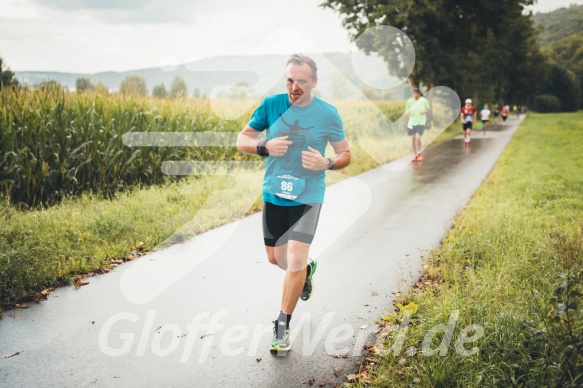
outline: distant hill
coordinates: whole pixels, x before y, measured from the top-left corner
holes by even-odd
[[[539,34],[539,42],[544,47],[574,35],[579,36],[583,36],[583,5],[573,5],[568,7],[559,9],[549,13],[538,13],[532,16],[536,23],[540,26],[541,30]]]
[[[190,96],[196,88],[203,95],[209,95],[215,86],[224,85],[226,91],[238,84],[248,84],[254,93],[261,94],[285,91],[283,76],[287,55],[260,55],[240,57],[216,57],[197,61],[179,66],[171,71],[161,68],[153,68],[122,72],[104,72],[93,74],[87,74],[33,71],[15,71],[16,76],[22,84],[36,85],[43,81],[54,80],[71,89],[74,88],[76,79],[80,77],[88,77],[95,83],[100,81],[113,91],[117,91],[123,78],[129,74],[142,75],[146,80],[149,92],[157,85],[164,83],[168,91],[174,78],[178,75],[185,80]],[[359,98],[358,90],[365,85],[354,71],[352,63],[352,54],[347,53],[312,54],[318,65],[318,76],[319,80],[316,92],[320,95],[331,98]],[[380,59],[357,53],[357,60],[365,63],[371,74],[381,74],[380,77],[387,77],[387,65]],[[400,98],[410,96],[409,85],[405,84],[391,90],[393,96]]]

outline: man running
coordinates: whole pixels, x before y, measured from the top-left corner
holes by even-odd
[[[494,115],[494,125],[497,126],[498,124],[498,117],[500,114],[500,109],[498,104],[495,104],[493,113]]]
[[[462,121],[464,136],[464,147],[470,147],[471,143],[470,136],[473,123],[476,119],[476,110],[472,103],[472,99],[465,99],[465,106],[461,110],[460,116]]]
[[[491,113],[491,112],[488,108],[488,104],[484,104],[483,108],[480,112],[480,116],[482,124],[483,134],[485,136],[487,129],[489,121],[489,117]]]
[[[314,237],[325,191],[325,170],[340,169],[349,165],[351,160],[350,146],[345,136],[341,119],[336,108],[311,93],[317,84],[317,66],[311,57],[295,53],[288,59],[285,70],[287,93],[266,97],[254,112],[249,122],[237,137],[237,148],[247,154],[257,154],[267,157],[263,186],[263,235],[268,261],[286,271],[280,313],[274,322],[274,339],[270,349],[284,355],[291,347],[289,335],[292,314],[299,299],[309,300],[313,289],[313,277],[318,263],[308,259],[309,248]],[[327,159],[324,155],[327,143],[331,144],[336,155]],[[264,139],[257,139],[263,130],[267,133]]]
[[[509,111],[509,107],[508,105],[504,105],[501,112],[501,115],[503,123],[502,125],[505,125],[506,119],[507,121]]]
[[[430,109],[429,103],[425,97],[423,97],[419,89],[415,88],[413,91],[413,96],[407,101],[405,114],[409,114],[409,118],[407,128],[412,141],[412,148],[414,156],[412,160],[413,162],[422,161],[423,159],[421,144],[421,137],[424,131],[426,125],[427,115]]]

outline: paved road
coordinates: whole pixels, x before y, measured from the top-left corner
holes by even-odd
[[[283,272],[266,262],[262,246],[260,213],[214,230],[190,241],[127,263],[108,274],[88,279],[90,284],[77,290],[69,286],[51,293],[48,300],[24,310],[8,310],[0,322],[0,356],[21,352],[11,358],[0,358],[0,387],[81,387],[187,386],[206,387],[296,387],[314,377],[317,385],[324,381],[333,386],[343,381],[345,374],[354,373],[354,364],[362,353],[362,345],[370,342],[375,320],[385,314],[393,299],[392,290],[406,289],[411,280],[419,276],[423,253],[438,246],[458,213],[489,173],[517,127],[519,121],[511,120],[502,131],[474,135],[471,149],[465,149],[460,138],[435,146],[426,152],[424,162],[393,171],[399,162],[386,165],[330,187],[312,252],[319,260],[314,296],[308,303],[300,302],[291,326],[297,331],[292,350],[286,357],[271,356],[268,350],[273,321],[278,313]],[[349,358],[334,358],[335,354],[349,354]]]

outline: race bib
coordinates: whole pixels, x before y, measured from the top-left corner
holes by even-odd
[[[274,174],[269,178],[270,182],[270,187],[273,194],[279,197],[284,198],[290,200],[295,200],[303,191],[305,187],[305,178],[295,176],[291,174],[287,173],[282,173],[278,174]]]
[[[466,115],[465,118],[465,122],[473,121],[473,116],[471,115]]]

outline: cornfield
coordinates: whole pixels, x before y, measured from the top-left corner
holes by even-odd
[[[0,91],[0,194],[9,197],[12,203],[25,204],[34,207],[55,203],[65,197],[77,195],[83,192],[98,192],[106,196],[133,186],[158,184],[168,179],[160,170],[161,163],[166,160],[216,160],[235,159],[241,156],[234,147],[129,147],[123,144],[122,135],[127,132],[225,132],[240,131],[248,115],[236,120],[224,120],[212,114],[208,102],[191,100],[158,100],[147,97],[140,98],[117,95],[71,94],[58,89],[24,91],[5,88]]]
[[[239,132],[248,121],[252,108],[235,120],[227,120],[215,115],[208,100],[181,99],[167,100],[143,97],[89,93],[69,93],[57,88],[25,91],[6,88],[0,90],[0,196],[8,198],[11,203],[30,207],[49,206],[65,198],[87,192],[100,193],[106,197],[135,186],[161,184],[170,178],[161,172],[161,163],[170,160],[249,160],[255,157],[243,155],[231,146],[197,147],[191,146],[129,147],[122,142],[122,136],[129,132]],[[370,147],[380,147],[378,153],[382,154],[385,142],[380,142],[379,134],[386,133],[384,116],[367,101],[335,101],[344,122],[350,142],[360,139],[371,143]],[[379,109],[394,120],[402,114],[403,103],[380,102]],[[238,101],[221,102],[222,109],[244,112],[249,103]]]

